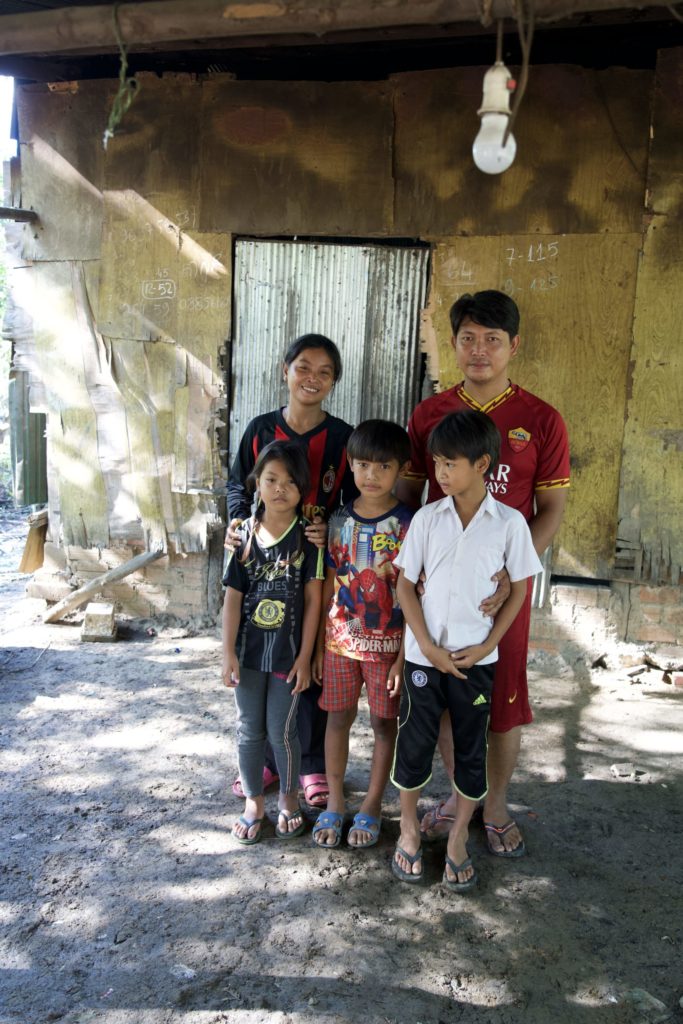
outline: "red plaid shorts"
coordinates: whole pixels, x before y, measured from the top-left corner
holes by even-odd
[[[387,688],[388,672],[396,657],[378,662],[362,661],[339,655],[326,649],[324,655],[323,678],[323,691],[319,703],[319,707],[329,712],[344,711],[357,707],[363,685],[365,683],[368,702],[371,712],[381,718],[395,718],[399,715],[400,696],[390,697]]]

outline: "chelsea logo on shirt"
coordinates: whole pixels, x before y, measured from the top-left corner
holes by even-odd
[[[285,615],[285,602],[267,599],[259,602],[252,616],[252,620],[253,624],[262,629],[277,629],[283,624]]]

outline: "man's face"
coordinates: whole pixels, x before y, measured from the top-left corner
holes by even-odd
[[[478,384],[487,384],[507,380],[508,364],[517,352],[520,341],[518,334],[511,339],[507,332],[501,329],[482,326],[467,318],[461,324],[456,337],[452,339],[458,366],[468,380]]]

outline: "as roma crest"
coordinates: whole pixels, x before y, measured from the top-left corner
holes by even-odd
[[[531,439],[531,434],[527,431],[520,427],[518,428],[514,428],[508,431],[508,442],[513,451],[520,453],[526,449]]]

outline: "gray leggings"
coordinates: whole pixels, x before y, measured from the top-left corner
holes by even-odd
[[[237,731],[239,771],[244,793],[249,797],[261,796],[263,792],[263,770],[265,762],[265,741],[267,736],[273,748],[282,794],[298,791],[301,754],[297,726],[297,710],[299,695],[292,695],[294,682],[288,684],[284,677],[240,666],[240,684],[234,690],[237,709]]]

